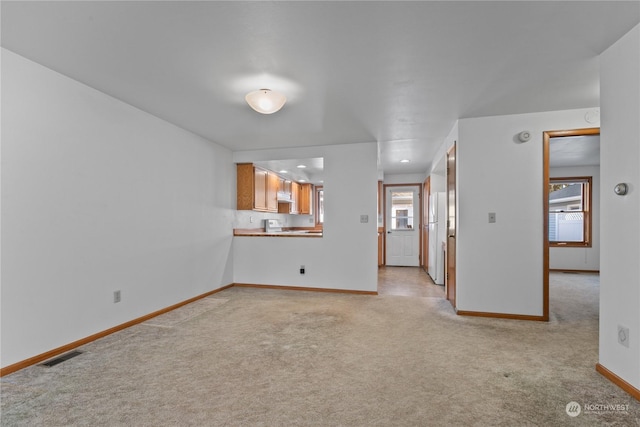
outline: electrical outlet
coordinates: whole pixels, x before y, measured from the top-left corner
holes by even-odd
[[[299,270],[301,275],[304,275],[305,273],[305,267],[306,266],[302,265],[300,266],[300,270]]]
[[[121,291],[119,290],[115,291],[114,290],[113,297],[113,302],[115,303],[119,303],[121,300]]]
[[[629,346],[629,328],[624,326],[618,325],[617,330],[618,328],[618,343],[628,348]]]
[[[250,216],[249,218],[249,222],[252,223],[254,222],[253,217],[254,216]]]

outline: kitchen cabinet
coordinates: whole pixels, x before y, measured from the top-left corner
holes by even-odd
[[[281,177],[274,172],[254,165],[250,163],[237,164],[237,210],[253,210],[263,212],[275,212],[287,214],[311,214],[313,191],[313,185],[308,183],[301,184]],[[282,198],[291,200],[290,202],[278,201],[279,192]]]
[[[292,202],[282,202],[278,203],[278,213],[289,214],[293,213],[292,212],[291,210],[294,203],[294,201],[290,201]]]
[[[291,198],[291,194],[292,190],[291,189],[292,185],[292,181],[287,179],[281,178],[279,178],[279,187],[278,191],[289,198]]]
[[[311,203],[313,192],[313,185],[306,183],[300,184],[299,203],[298,210],[299,214],[304,214],[308,215],[312,213],[311,207]]]
[[[300,184],[296,182],[292,182],[292,198],[291,209],[290,213],[293,214],[298,214],[299,212],[300,189]]]
[[[300,190],[301,184],[295,182],[291,182],[291,203],[279,203],[278,211],[279,213],[294,214],[298,214],[299,212],[300,194]]]
[[[274,173],[270,171],[267,171],[266,178],[266,211],[271,212],[277,212],[278,210],[277,196],[279,177]]]
[[[265,195],[265,211],[270,212],[278,212],[278,175],[270,171],[265,171],[265,184],[266,188],[264,193]]]
[[[256,168],[254,168],[254,200],[253,209],[258,210],[267,210],[267,172]]]
[[[274,173],[248,163],[237,165],[237,210],[253,210],[267,212],[278,212],[277,194],[279,185],[279,177]]]
[[[312,211],[313,185],[308,183],[301,184],[296,182],[291,182],[291,203],[279,203],[278,213],[311,215]]]

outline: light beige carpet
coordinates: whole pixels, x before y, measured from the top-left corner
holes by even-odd
[[[83,354],[53,367],[33,366],[2,378],[2,426],[424,426],[501,425],[505,426],[640,425],[640,404],[596,372],[597,354],[597,276],[565,276],[552,280],[552,318],[549,323],[488,319],[456,316],[447,301],[437,297],[369,296],[241,288],[232,288],[166,315],[174,320],[153,319],[80,348]],[[586,405],[613,404],[629,406],[627,410],[584,413],[573,419],[564,410],[571,400]]]

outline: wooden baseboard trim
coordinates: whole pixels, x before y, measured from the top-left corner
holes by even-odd
[[[574,273],[598,274],[601,272],[598,270],[590,270],[570,269],[549,269],[550,272]]]
[[[522,315],[516,314],[500,313],[484,312],[466,311],[460,310],[456,310],[456,314],[464,316],[484,317],[488,318],[511,319],[516,320],[539,321],[548,321],[542,316]]]
[[[365,291],[319,288],[296,287],[269,285],[245,284],[233,283],[197,296],[165,308],[132,320],[100,332],[65,345],[59,347],[0,369],[0,377],[4,376],[72,350],[78,347],[148,320],[152,318],[171,311],[198,300],[230,288],[235,286],[240,287],[265,288],[271,289],[343,293],[366,295],[379,295],[374,291]]]
[[[132,320],[100,332],[35,356],[5,367],[0,368],[0,377],[4,376],[72,350],[78,347],[148,320],[152,318],[171,311],[198,300],[230,288],[235,286],[240,287],[265,288],[272,289],[323,292],[344,293],[364,295],[379,295],[374,291],[366,291],[320,288],[295,287],[270,285],[248,284],[233,283],[197,296],[165,308]]]
[[[261,288],[264,289],[287,290],[306,291],[317,292],[340,293],[354,294],[363,295],[378,295],[378,291],[370,291],[348,290],[343,289],[323,288],[302,287],[294,286],[272,285],[257,284],[239,283],[234,283],[233,286],[236,287]]]
[[[59,355],[96,340],[130,327],[148,320],[152,318],[176,309],[193,302],[232,287],[233,283],[197,296],[165,308],[132,320],[97,333],[46,352],[5,367],[0,369],[0,377],[4,376]]]
[[[636,388],[599,363],[596,363],[596,371],[598,372],[610,381],[616,385],[629,394],[637,400],[640,401],[640,389]]]

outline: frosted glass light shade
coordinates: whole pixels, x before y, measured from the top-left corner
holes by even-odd
[[[280,110],[286,102],[286,97],[278,92],[275,92],[269,89],[261,89],[248,93],[245,98],[245,99],[251,108],[262,114],[271,114]]]

